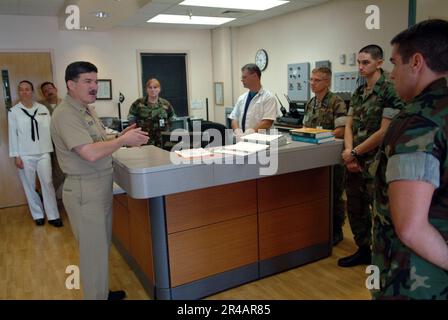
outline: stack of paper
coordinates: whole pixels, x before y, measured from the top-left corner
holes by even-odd
[[[213,154],[209,151],[202,148],[198,148],[194,149],[188,149],[178,150],[174,151],[175,153],[184,158],[192,158],[201,157],[212,156]]]
[[[268,145],[273,143],[276,142],[278,146],[281,146],[287,143],[287,139],[285,135],[279,134],[274,135],[266,134],[254,133],[252,134],[246,135],[242,137],[243,141],[261,144],[268,144]]]
[[[248,142],[241,141],[233,145],[229,145],[219,148],[214,149],[215,154],[216,153],[222,153],[243,156],[249,155],[257,152],[265,150],[269,148],[269,145],[263,144],[259,144]]]

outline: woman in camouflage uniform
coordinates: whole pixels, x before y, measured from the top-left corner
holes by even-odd
[[[159,81],[155,78],[151,78],[146,83],[146,93],[145,97],[137,99],[131,106],[129,111],[128,118],[130,125],[136,122],[138,127],[141,127],[143,131],[149,132],[149,139],[147,144],[154,145],[162,148],[162,131],[168,131],[172,120],[175,115],[172,105],[166,100],[159,97],[161,86]]]

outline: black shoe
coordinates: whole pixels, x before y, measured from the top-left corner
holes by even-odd
[[[108,298],[108,300],[115,301],[119,300],[123,300],[126,296],[126,295],[125,291],[121,290],[117,290],[119,291],[109,291]]]
[[[45,219],[43,218],[39,219],[36,219],[35,221],[36,225],[41,226],[45,224]]]
[[[338,266],[343,267],[351,267],[359,265],[370,265],[371,263],[371,251],[369,247],[362,247],[358,249],[356,253],[350,256],[342,258],[338,260]]]
[[[334,246],[338,245],[343,239],[343,235],[342,231],[340,232],[333,233],[333,237],[332,244]]]
[[[59,219],[49,220],[48,219],[48,223],[54,226],[55,227],[62,227],[63,225],[62,221],[58,218]]]

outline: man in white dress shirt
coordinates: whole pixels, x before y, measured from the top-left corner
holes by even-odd
[[[232,112],[229,117],[232,121],[232,128],[237,139],[243,135],[256,132],[263,129],[270,129],[278,115],[277,99],[269,91],[263,88],[260,81],[261,77],[261,72],[257,65],[253,64],[247,64],[241,68],[242,74],[241,80],[245,88],[249,89],[249,91],[240,96]]]
[[[52,174],[50,153],[53,152],[53,147],[50,134],[50,124],[51,118],[49,110],[43,105],[33,101],[34,86],[31,82],[24,80],[19,83],[18,92],[20,100],[18,104],[11,108],[8,113],[9,139],[9,156],[14,158],[15,164],[18,169],[19,176],[24,189],[31,214],[37,225],[44,225],[45,221],[44,214],[45,210],[49,223],[56,227],[60,227],[63,225],[60,219],[56,201],[55,193],[52,181]],[[36,172],[37,172],[42,189],[43,203],[35,190]]]

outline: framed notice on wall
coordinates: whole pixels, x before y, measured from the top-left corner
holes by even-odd
[[[97,100],[112,100],[112,89],[111,80],[109,79],[97,79],[98,83]]]
[[[223,85],[223,82],[215,82],[214,85],[215,101],[215,105],[224,105]]]

